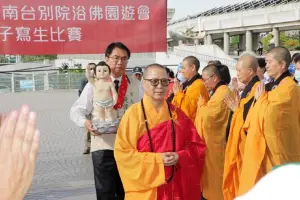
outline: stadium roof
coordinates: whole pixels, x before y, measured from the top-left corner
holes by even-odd
[[[250,1],[224,6],[213,8],[204,12],[199,13],[195,15],[189,16],[173,21],[172,21],[167,25],[172,25],[178,23],[186,21],[190,19],[195,19],[199,17],[204,17],[218,15],[229,13],[233,13],[234,12],[251,10],[273,6],[298,2],[300,2],[300,0],[253,0],[255,1]]]

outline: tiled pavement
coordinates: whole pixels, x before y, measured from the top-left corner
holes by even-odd
[[[25,200],[55,200],[59,199],[66,200],[96,200],[93,179],[93,175],[91,155],[82,155],[83,147],[83,130],[75,126],[69,119],[69,109],[77,97],[77,91],[61,90],[57,91],[51,91],[12,93],[0,94],[0,112],[7,111],[18,108],[25,103],[29,105],[33,111],[37,112],[38,120],[38,127],[41,133],[41,141],[37,163],[36,171],[31,189]]]

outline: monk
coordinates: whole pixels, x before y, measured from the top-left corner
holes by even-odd
[[[174,81],[173,89],[174,97],[172,101],[172,104],[179,108],[194,122],[196,115],[197,109],[197,105],[200,95],[201,95],[206,103],[208,101],[209,95],[207,90],[201,78],[202,78],[198,72],[200,68],[200,62],[196,57],[192,56],[187,56],[189,57],[184,58],[182,62],[182,68],[180,71],[185,79],[187,80],[181,87],[179,81]]]
[[[224,65],[217,65],[211,64],[203,68],[202,77],[206,87],[212,94],[209,101],[205,103],[204,99],[200,99],[195,124],[200,137],[204,140],[207,147],[205,158],[205,163],[204,172],[202,177],[203,193],[203,198],[210,200],[222,200],[223,198],[222,190],[223,174],[226,140],[226,134],[229,121],[230,110],[224,101],[224,95],[233,95],[228,86],[231,80],[231,79],[228,67]]]
[[[181,110],[166,102],[164,97],[168,89],[169,82],[169,78],[164,67],[158,64],[153,64],[146,67],[144,72],[143,79],[144,96],[140,103],[135,104],[128,109],[121,120],[115,144],[115,157],[125,191],[125,200],[171,200],[175,199],[188,200],[199,200],[201,196],[200,180],[204,162],[205,144],[200,138],[192,122]]]
[[[268,75],[274,80],[265,86],[261,83],[256,89],[254,105],[250,110],[244,126],[247,135],[244,153],[244,159],[242,165],[238,195],[242,195],[249,191],[259,180],[276,166],[292,162],[300,162],[300,107],[300,97],[299,88],[289,73],[288,68],[291,62],[291,56],[289,51],[283,47],[276,47],[269,51],[266,57],[266,67]]]
[[[236,99],[229,96],[225,96],[225,102],[231,110],[232,119],[231,120],[230,130],[227,143],[225,154],[224,174],[223,181],[223,194],[225,200],[232,200],[236,197],[238,190],[240,177],[239,177],[242,164],[244,148],[246,137],[246,133],[243,129],[243,126],[248,114],[250,108],[253,102],[256,89],[259,84],[259,78],[257,74],[258,63],[256,58],[251,55],[245,55],[240,58],[236,65],[237,77],[240,82],[245,85],[240,98],[239,97],[238,91],[234,91]]]

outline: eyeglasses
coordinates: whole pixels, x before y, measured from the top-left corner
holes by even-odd
[[[148,81],[149,81],[152,86],[156,87],[160,84],[159,83],[164,87],[165,87],[169,86],[170,82],[170,80],[168,79],[142,79]]]
[[[206,83],[209,79],[213,77],[215,75],[210,76],[209,78],[205,79],[202,78],[203,82]]]
[[[123,57],[113,56],[114,57],[109,57],[110,59],[116,63],[120,62],[118,61],[121,60],[121,62],[127,62],[128,60],[128,58],[127,57]]]

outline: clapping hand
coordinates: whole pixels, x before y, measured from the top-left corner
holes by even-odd
[[[238,80],[235,76],[233,79],[232,77],[232,89],[234,90],[238,90]]]
[[[239,106],[239,102],[240,98],[239,99],[239,94],[237,94],[239,93],[235,94],[235,98],[231,97],[233,96],[229,94],[226,94],[224,97],[224,101],[229,108],[234,112],[238,107]],[[237,91],[236,89],[235,91]]]
[[[256,101],[257,100],[265,93],[265,86],[263,82],[261,82],[258,86],[256,90],[255,97]]]
[[[180,82],[176,79],[174,79],[173,90],[173,92],[175,95],[183,90],[181,84],[180,86]]]

